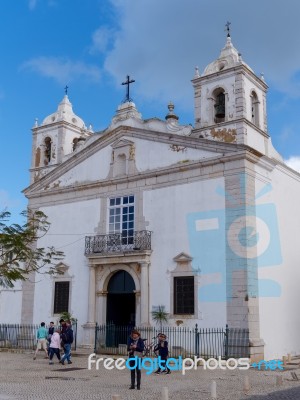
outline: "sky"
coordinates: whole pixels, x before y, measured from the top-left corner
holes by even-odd
[[[29,185],[29,171],[31,159],[32,128],[37,117],[39,124],[47,116],[55,112],[64,95],[64,87],[68,85],[68,95],[75,113],[84,120],[86,125],[92,124],[94,131],[102,130],[108,126],[118,106],[125,98],[125,88],[121,84],[129,74],[136,81],[131,87],[131,96],[144,119],[155,117],[163,119],[168,112],[167,105],[172,100],[181,124],[194,124],[192,80],[196,65],[202,73],[206,65],[217,58],[226,41],[225,23],[230,20],[232,43],[242,55],[243,59],[259,77],[262,72],[268,87],[268,129],[274,146],[290,166],[300,171],[300,131],[298,122],[300,114],[300,36],[298,30],[300,10],[300,2],[294,0],[95,0],[1,0],[0,49],[1,53],[0,72],[0,210],[6,209],[12,213],[13,222],[18,222],[18,214],[27,206],[27,200],[21,191]]]

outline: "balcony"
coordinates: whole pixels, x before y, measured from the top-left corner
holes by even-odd
[[[142,231],[134,231],[132,236],[128,236],[124,237],[122,233],[115,233],[102,235],[88,236],[85,239],[85,255],[100,254],[108,254],[121,253],[141,251],[147,250],[151,250],[151,232],[144,230]]]

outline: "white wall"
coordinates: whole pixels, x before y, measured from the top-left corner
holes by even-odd
[[[66,186],[73,185],[77,183],[85,183],[92,182],[106,178],[109,172],[111,159],[111,154],[112,150],[111,146],[108,146],[91,156],[87,159],[70,170],[57,179],[52,185]]]
[[[46,214],[51,225],[49,232],[45,237],[38,241],[38,246],[44,247],[49,246],[54,246],[66,254],[62,262],[70,267],[67,273],[70,277],[71,283],[70,313],[79,320],[79,324],[87,323],[88,297],[89,273],[87,260],[85,256],[85,236],[94,235],[100,218],[100,199],[94,200],[84,201],[43,208],[42,211]],[[48,322],[52,320],[57,320],[58,316],[53,315],[54,278],[50,276],[37,274],[34,304],[34,314],[33,323],[39,323],[42,321]],[[56,279],[60,280],[60,276]]]
[[[207,158],[216,157],[219,153],[202,150],[189,148],[190,147],[179,146],[179,151],[176,151],[176,147],[172,147],[172,145],[151,141],[138,139],[134,139],[136,150],[136,163],[137,169],[141,172],[157,168],[167,167],[168,166],[187,161],[200,160]]]
[[[265,358],[268,359],[280,357],[289,353],[294,354],[300,354],[300,315],[299,311],[300,297],[300,244],[299,239],[300,217],[300,209],[299,205],[300,193],[300,178],[299,174],[293,174],[280,167],[275,169],[272,174],[272,181],[273,189],[268,195],[261,197],[260,204],[275,204],[278,223],[279,239],[279,243],[276,248],[280,247],[281,251],[282,259],[278,257],[278,263],[275,258],[272,266],[260,267],[258,271],[260,279],[273,279],[280,287],[280,292],[272,291],[269,297],[265,297],[260,293],[259,303],[260,309],[260,315],[261,337],[266,341],[265,352]],[[276,236],[276,227],[272,226],[270,230],[271,237],[270,246],[275,246],[272,242],[272,237]]]
[[[224,187],[223,178],[201,181],[149,191],[144,193],[144,214],[146,221],[150,221],[147,229],[154,232],[152,236],[152,246],[153,252],[151,256],[150,279],[150,312],[152,306],[165,305],[168,312],[172,309],[170,303],[172,300],[170,294],[171,278],[170,271],[175,270],[176,264],[173,258],[183,251],[191,256],[190,242],[187,221],[188,214],[193,213],[224,209],[224,198],[215,192],[218,187]],[[184,324],[193,326],[196,322],[202,327],[225,326],[226,322],[226,306],[225,302],[199,302],[200,317],[204,318],[200,321],[189,319],[184,320]],[[201,288],[201,283],[204,286],[209,279],[215,280],[215,273],[200,274],[200,294]]]
[[[8,289],[4,288],[0,289],[0,324],[20,324],[21,320],[22,298],[21,283],[18,281],[13,289]]]

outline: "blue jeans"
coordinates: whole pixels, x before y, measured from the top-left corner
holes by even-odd
[[[63,362],[67,359],[68,362],[72,361],[70,360],[71,354],[71,344],[66,343],[65,345],[64,343],[64,356],[61,358],[61,362]]]

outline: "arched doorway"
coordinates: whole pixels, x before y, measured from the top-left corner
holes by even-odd
[[[133,279],[129,273],[123,270],[120,270],[113,274],[108,283],[107,292],[108,290],[107,299],[107,307],[106,320],[107,324],[113,324],[119,326],[135,326],[135,311],[136,307],[135,300],[135,284]]]

